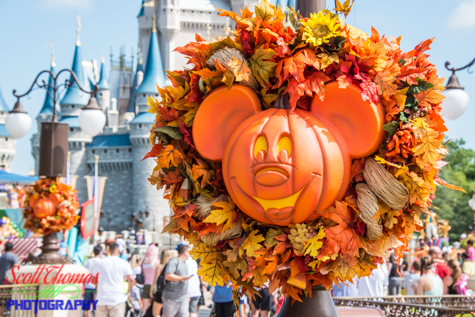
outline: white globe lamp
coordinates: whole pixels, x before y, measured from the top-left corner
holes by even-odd
[[[442,104],[442,113],[444,117],[450,120],[455,120],[463,114],[467,107],[470,99],[468,94],[464,91],[464,87],[459,84],[458,79],[454,72],[448,82],[446,86],[446,90],[442,93],[445,98]]]
[[[82,111],[79,116],[79,123],[82,130],[87,134],[93,137],[100,133],[104,126],[106,121],[106,117],[104,113],[98,104],[96,99],[93,95],[89,101],[88,105],[82,109]]]
[[[25,110],[23,108],[19,100],[15,103],[14,110],[10,111],[5,120],[5,127],[10,136],[15,139],[23,137],[29,130],[31,128],[32,120]]]

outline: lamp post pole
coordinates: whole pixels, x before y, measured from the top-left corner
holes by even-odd
[[[321,10],[325,10],[326,8],[326,0],[297,0],[297,8],[302,16],[305,17],[310,17],[310,13],[317,13]]]

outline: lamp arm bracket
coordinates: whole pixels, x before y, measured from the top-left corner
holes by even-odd
[[[469,68],[468,72],[471,73],[470,68],[472,66],[475,64],[475,57],[471,62],[464,66],[459,68],[452,67],[448,67],[452,64],[451,63],[450,61],[447,61],[445,64],[446,69],[453,72],[451,73],[454,74],[455,74],[456,70],[457,71],[463,70]]]

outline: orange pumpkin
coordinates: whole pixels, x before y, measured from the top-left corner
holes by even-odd
[[[37,218],[44,218],[50,216],[54,214],[59,203],[59,198],[57,194],[50,193],[47,197],[36,198],[32,197],[29,201],[29,206],[33,209],[34,213]]]
[[[376,151],[382,142],[384,135],[383,125],[384,113],[383,107],[362,100],[360,87],[353,86],[341,90],[335,82],[326,85],[325,101],[314,97],[310,111],[281,109],[269,109],[262,112],[258,97],[251,88],[236,83],[229,91],[225,85],[213,91],[201,104],[194,120],[193,129],[193,138],[197,149],[203,157],[213,160],[222,160],[223,176],[229,194],[240,209],[252,218],[268,224],[285,225],[305,222],[315,218],[317,212],[325,209],[344,196],[350,180],[351,159],[365,157]]]

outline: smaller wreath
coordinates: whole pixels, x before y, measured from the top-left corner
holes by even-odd
[[[77,191],[68,184],[61,183],[58,179],[43,178],[27,189],[25,204],[26,207],[22,210],[25,222],[23,227],[41,235],[48,235],[49,233],[70,230],[78,222],[79,218],[77,211],[79,207]]]

